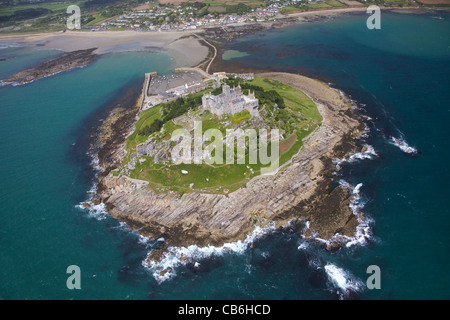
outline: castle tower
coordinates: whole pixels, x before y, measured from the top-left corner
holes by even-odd
[[[230,94],[230,86],[226,84],[224,84],[222,88],[223,93],[227,96],[231,95]]]
[[[242,95],[242,92],[240,84],[235,88],[235,92],[239,95]]]
[[[203,94],[202,99],[202,107],[205,109],[209,109],[208,107],[207,94],[205,94],[207,93]]]

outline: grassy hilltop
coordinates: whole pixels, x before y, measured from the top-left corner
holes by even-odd
[[[126,170],[127,166],[137,150],[137,146],[152,138],[153,145],[169,145],[168,151],[174,144],[169,142],[172,133],[175,129],[182,128],[190,129],[192,135],[192,124],[194,120],[202,121],[202,128],[203,132],[211,128],[216,128],[222,131],[225,137],[226,129],[240,128],[244,129],[255,128],[258,132],[258,128],[279,129],[281,134],[279,150],[280,154],[280,166],[290,160],[292,156],[298,152],[303,143],[302,140],[320,125],[322,118],[314,102],[302,92],[290,86],[271,79],[256,78],[246,82],[236,79],[228,79],[228,83],[232,86],[240,82],[244,95],[251,89],[259,100],[259,106],[260,118],[252,118],[249,112],[245,110],[241,113],[219,117],[201,108],[201,97],[205,91],[191,95],[181,100],[158,105],[141,113],[134,132],[129,136],[126,142],[127,155],[122,165],[118,170],[113,172],[114,175],[125,174],[129,177],[148,181],[151,189],[163,192],[170,190],[181,192],[188,192],[194,190],[212,193],[224,193],[231,192],[244,185],[250,179],[260,174],[260,168],[268,166],[260,164],[248,164],[248,160],[243,164],[205,164],[180,164],[176,165],[171,162],[170,157],[163,161],[155,161],[155,156],[150,157],[145,155],[137,160],[131,170]],[[211,92],[219,95],[221,88],[217,88]],[[182,110],[183,114],[179,111],[173,113],[171,109]]]

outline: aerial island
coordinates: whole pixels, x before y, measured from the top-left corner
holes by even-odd
[[[364,133],[364,125],[357,113],[352,101],[339,91],[320,81],[296,74],[280,73],[237,73],[217,72],[210,74],[199,68],[181,68],[176,75],[159,77],[156,73],[147,73],[140,96],[131,108],[113,113],[101,128],[99,156],[101,171],[94,203],[103,203],[109,213],[146,237],[164,240],[161,249],[151,251],[147,263],[160,259],[168,248],[193,245],[204,246],[218,246],[245,239],[256,227],[293,228],[308,239],[321,239],[329,250],[338,248],[354,238],[364,220],[363,213],[354,214],[350,206],[353,196],[351,190],[333,182],[334,160],[344,158],[350,151],[358,151],[356,141]],[[195,123],[200,123],[201,136],[214,127],[224,134],[223,151],[227,148],[228,138],[238,130],[278,129],[279,135],[278,167],[270,174],[261,174],[265,164],[248,162],[251,147],[249,139],[244,145],[244,161],[233,158],[231,162],[224,161],[193,163],[178,163],[171,155],[177,144],[171,137],[174,132],[181,129],[191,134],[189,139],[195,140]],[[202,145],[205,149],[210,142],[203,140]],[[168,88],[168,77],[173,86]]]

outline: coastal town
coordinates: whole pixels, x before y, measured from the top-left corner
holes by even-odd
[[[148,2],[129,11],[100,23],[93,27],[84,28],[92,31],[109,30],[126,30],[159,32],[193,30],[200,28],[217,27],[229,25],[240,25],[253,22],[272,22],[284,18],[287,14],[311,10],[315,10],[362,6],[366,5],[367,0],[354,1],[344,0],[340,1],[336,0],[268,0],[259,2],[254,6],[250,6],[243,3],[227,6],[210,6],[206,4],[208,2],[183,2],[178,5],[157,3],[155,2]],[[405,0],[405,4],[409,6],[419,6],[414,0]]]
[[[277,3],[273,3],[264,8],[259,7],[254,9],[243,6],[242,10],[236,10],[237,12],[228,14],[216,12],[208,13],[208,10],[201,10],[200,14],[198,13],[199,9],[195,4],[191,5],[180,5],[172,7],[157,5],[150,9],[141,8],[137,10],[133,10],[112,20],[101,23],[98,28],[93,28],[93,30],[106,30],[114,28],[125,29],[131,29],[137,31],[168,31],[175,30],[179,31],[188,30],[194,30],[201,27],[216,26],[249,22],[259,22],[270,21],[283,16],[280,11],[284,4]]]
[[[117,0],[106,3],[102,0],[81,0],[75,4],[82,13],[80,17],[80,26],[83,31],[121,31],[128,30],[146,32],[191,31],[199,29],[256,23],[273,23],[289,17],[293,14],[308,12],[327,11],[337,9],[363,8],[373,4],[387,8],[399,8],[426,7],[443,6],[439,2],[447,0],[241,0],[193,0],[189,1],[169,0],[137,0],[131,1]],[[0,5],[0,9],[5,12],[0,15],[0,33],[50,31],[63,31],[67,29],[68,9],[68,2],[60,1],[34,1],[32,6],[23,4],[13,7],[14,0],[10,0]]]

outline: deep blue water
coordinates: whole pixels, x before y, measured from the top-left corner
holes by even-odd
[[[371,130],[365,143],[372,145],[380,157],[345,165],[337,177],[354,185],[363,184],[360,190],[362,210],[371,220],[371,241],[329,253],[318,244],[305,242],[295,233],[277,231],[262,238],[241,253],[227,253],[200,260],[200,269],[188,265],[175,268],[176,276],[160,284],[141,264],[154,242],[145,242],[117,221],[103,214],[95,215],[75,207],[86,198],[94,177],[90,157],[86,155],[92,127],[97,127],[107,110],[107,106],[132,86],[139,86],[146,71],[156,71],[161,74],[173,72],[173,62],[165,53],[131,52],[105,55],[88,67],[66,72],[25,85],[0,87],[1,212],[0,217],[0,297],[7,299],[306,299],[336,299],[345,295],[326,273],[325,265],[338,268],[347,283],[359,283],[359,289],[354,297],[364,299],[450,298],[449,256],[449,198],[448,177],[449,144],[448,140],[450,51],[450,14],[440,14],[445,20],[436,19],[429,15],[401,15],[382,12],[382,30],[366,30],[365,15],[355,15],[300,25],[247,36],[227,45],[227,49],[238,50],[249,54],[223,63],[294,72],[301,71],[331,83],[351,96],[373,120],[367,122]],[[54,55],[56,51],[32,51],[27,48],[0,49],[0,58],[15,56],[10,60],[1,62],[0,79]],[[365,289],[366,267],[374,264],[381,268],[381,290]],[[81,290],[68,290],[66,268],[73,263],[81,268]],[[410,157],[386,140],[391,136],[402,138],[422,152],[419,157]]]

